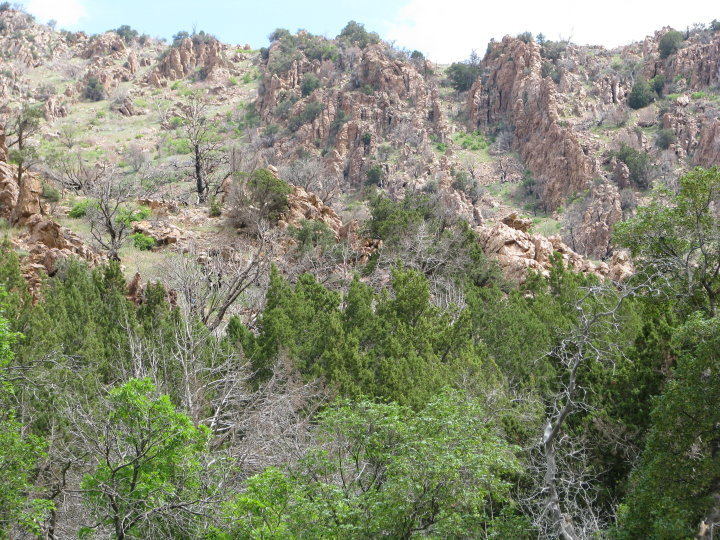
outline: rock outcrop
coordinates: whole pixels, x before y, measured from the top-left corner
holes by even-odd
[[[565,266],[581,273],[590,273],[602,278],[624,279],[632,273],[632,267],[627,257],[618,256],[612,260],[610,265],[603,263],[595,264],[574,251],[563,242],[559,235],[547,237],[517,229],[500,222],[491,227],[476,227],[480,244],[486,255],[498,262],[507,278],[521,283],[526,280],[530,270],[548,276],[551,266],[551,256],[555,253],[559,253]]]
[[[330,173],[343,177],[349,184],[358,185],[365,181],[367,170],[377,162],[377,150],[385,141],[399,150],[401,163],[422,156],[423,165],[410,174],[407,167],[384,164],[383,175],[401,185],[420,177],[429,177],[443,168],[430,148],[430,136],[439,141],[447,140],[449,129],[442,115],[438,92],[426,80],[414,64],[389,57],[383,45],[369,45],[359,57],[340,68],[331,61],[308,60],[303,54],[284,71],[274,71],[268,67],[275,65],[276,58],[286,53],[277,41],[270,48],[257,103],[257,111],[266,124],[288,125],[294,133],[290,136],[274,138],[270,150],[272,159],[279,162],[300,152],[320,155],[319,148],[328,148],[323,159]],[[302,81],[311,74],[321,82],[319,87],[305,96],[302,91]],[[318,109],[317,115],[298,125],[289,126],[290,119],[301,117],[309,107]]]
[[[43,114],[46,121],[51,122],[59,118],[67,117],[68,113],[68,109],[62,97],[54,95],[47,99],[43,106]]]
[[[340,232],[343,226],[342,221],[336,213],[330,206],[326,205],[313,193],[309,193],[299,186],[293,186],[293,190],[288,196],[288,211],[282,215],[278,224],[280,228],[286,228],[289,226],[299,227],[303,220],[311,220],[320,222],[326,225],[335,234],[336,240],[340,238]]]
[[[224,58],[222,44],[214,38],[201,39],[197,37],[189,37],[184,39],[176,46],[171,47],[153,70],[147,75],[147,81],[154,86],[162,86],[168,81],[172,81],[182,79],[200,70],[202,79],[211,80],[220,78],[218,72],[227,66],[227,62]]]
[[[716,119],[712,122],[707,124],[702,131],[699,140],[699,144],[696,152],[694,156],[695,163],[700,166],[707,167],[715,165],[720,165],[720,119]]]
[[[87,43],[84,49],[79,56],[84,59],[92,59],[98,57],[111,56],[117,59],[121,58],[126,52],[126,46],[124,41],[116,32],[108,32],[92,37]]]
[[[611,243],[613,226],[622,219],[622,213],[619,190],[616,186],[609,183],[601,183],[593,187],[589,204],[583,215],[582,222],[574,234],[578,245],[583,247],[582,251],[588,256],[598,259],[604,259],[612,252]]]
[[[483,129],[499,122],[506,122],[514,127],[513,145],[519,152],[526,165],[542,185],[541,197],[548,208],[553,209],[560,205],[564,196],[587,187],[590,181],[597,173],[596,164],[571,128],[564,126],[561,122],[557,104],[555,83],[549,78],[542,78],[540,49],[538,45],[507,36],[499,43],[492,44],[480,67],[488,75],[477,80],[467,94],[467,110],[470,129]]]

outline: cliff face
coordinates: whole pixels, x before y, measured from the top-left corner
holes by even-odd
[[[542,185],[541,197],[548,208],[555,209],[560,205],[564,196],[587,187],[593,176],[597,174],[595,163],[572,130],[562,124],[558,110],[556,85],[551,79],[542,77],[540,47],[534,43],[526,43],[518,39],[506,37],[501,42],[491,46],[480,67],[487,75],[478,79],[469,92],[467,100],[467,111],[471,129],[487,129],[490,125],[505,122],[514,127],[513,147],[517,149],[526,165]]]
[[[384,45],[370,45],[361,51],[357,49],[346,53],[339,60],[310,60],[302,53],[286,71],[278,72],[268,69],[279,55],[286,54],[277,42],[270,47],[257,103],[257,109],[264,123],[288,128],[286,133],[281,134],[271,143],[276,160],[302,151],[317,154],[324,153],[324,161],[328,169],[354,185],[362,184],[369,168],[379,160],[374,159],[379,148],[385,142],[399,149],[401,164],[411,160],[412,156],[424,155],[429,158],[423,166],[407,175],[425,176],[442,168],[429,149],[431,135],[441,141],[446,139],[449,131],[442,113],[437,89],[426,80],[414,64],[390,58]],[[291,125],[292,121],[311,106],[320,112],[305,123]],[[316,77],[319,82],[318,88],[303,92],[303,81],[308,77]],[[407,169],[401,165],[390,166],[386,162],[383,166],[386,177]]]
[[[203,39],[186,37],[179,44],[168,49],[155,67],[147,76],[147,82],[154,86],[161,86],[167,81],[173,81],[185,78],[200,70],[202,79],[217,80],[227,75],[227,70],[221,71],[227,67],[222,44],[216,39],[211,37]]]

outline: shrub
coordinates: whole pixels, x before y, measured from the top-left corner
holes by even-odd
[[[677,140],[677,138],[674,130],[670,128],[666,128],[658,131],[655,142],[658,147],[662,149],[668,149],[670,145],[675,143]]]
[[[119,36],[128,44],[132,43],[132,41],[138,37],[139,33],[138,31],[132,28],[128,25],[123,25],[113,31]]]
[[[106,95],[105,89],[100,81],[95,77],[90,77],[87,81],[83,94],[85,98],[95,102],[105,99]]]
[[[89,207],[93,202],[90,200],[86,200],[75,203],[72,208],[69,212],[68,216],[75,219],[81,218],[85,216]]]
[[[215,197],[210,197],[210,204],[209,213],[210,217],[218,217],[222,214],[220,201]]]
[[[719,21],[716,19],[714,19],[710,24],[710,28],[712,32],[720,31],[720,21]]]
[[[129,224],[135,222],[144,220],[150,217],[151,213],[151,209],[148,207],[142,206],[137,209],[128,208],[124,208],[119,211],[118,214],[117,220],[122,223]]]
[[[172,46],[176,47],[177,46],[186,38],[190,37],[190,34],[186,31],[180,31],[173,35],[172,40]]]
[[[664,34],[659,43],[658,46],[661,58],[666,58],[677,51],[683,40],[682,34],[674,29]]]
[[[371,143],[372,139],[372,134],[369,132],[365,132],[362,136],[362,141],[364,145],[368,145]]]
[[[462,62],[464,63],[454,63],[448,68],[446,73],[452,87],[459,92],[469,90],[472,85],[480,73],[480,68],[478,66]]]
[[[535,41],[534,37],[531,32],[523,32],[517,36],[517,38],[525,43],[531,43]]]
[[[629,170],[631,183],[641,189],[645,189],[649,187],[650,173],[651,167],[650,156],[646,153],[635,149],[623,143],[619,151],[615,154],[617,158],[625,163]]]
[[[291,118],[289,122],[289,127],[291,131],[296,131],[303,125],[311,122],[317,118],[324,108],[323,104],[319,102],[309,102],[305,107],[301,113]]]
[[[384,179],[384,174],[382,169],[380,165],[373,165],[367,172],[367,176],[366,185],[381,185]]]
[[[321,86],[321,83],[319,79],[315,74],[311,73],[306,73],[302,79],[301,88],[302,96],[305,97],[311,94],[313,91]]]
[[[657,94],[660,98],[663,94],[663,91],[666,81],[665,75],[661,73],[652,78],[649,82],[652,88]]]
[[[135,248],[141,250],[151,250],[155,245],[155,239],[149,236],[139,232],[129,235],[132,240]]]
[[[349,21],[339,34],[338,39],[344,42],[348,45],[352,45],[354,44],[361,48],[364,48],[371,44],[379,43],[380,39],[378,34],[374,32],[369,32],[365,29],[363,24],[353,21]]]
[[[0,12],[8,11],[11,9],[11,5],[10,2],[4,2],[0,4]]]
[[[635,83],[628,98],[628,105],[634,109],[639,109],[647,106],[654,100],[655,96],[654,90],[650,86],[644,78],[640,78]]]
[[[61,198],[60,191],[56,188],[47,183],[43,182],[42,187],[41,197],[51,202],[59,202]]]
[[[310,250],[318,247],[324,250],[335,244],[335,235],[331,229],[324,223],[320,221],[310,220],[303,219],[300,224],[300,228],[290,228],[290,235],[297,241],[299,252],[304,253]]]

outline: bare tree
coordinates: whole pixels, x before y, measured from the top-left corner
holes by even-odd
[[[69,189],[77,193],[86,193],[106,174],[109,164],[105,162],[98,162],[93,165],[84,160],[80,152],[61,154],[51,162],[51,167],[57,176],[63,190]]]
[[[322,161],[318,159],[307,158],[296,160],[287,165],[280,168],[279,177],[290,183],[301,187],[307,191],[315,194],[324,204],[330,204],[337,199],[341,190],[340,180],[338,176],[327,171]]]
[[[180,116],[183,122],[182,129],[189,142],[192,155],[192,175],[195,181],[199,203],[206,202],[213,189],[217,192],[224,177],[222,167],[226,161],[226,156],[220,151],[223,146],[223,142],[216,132],[216,127],[208,117],[208,102],[199,94],[193,94],[182,110]]]
[[[198,246],[192,246],[188,255],[172,260],[167,270],[169,281],[173,289],[177,290],[188,315],[201,321],[212,330],[218,328],[228,311],[245,291],[260,284],[261,279],[267,274],[275,241],[274,235],[269,231],[262,231],[255,241],[248,245],[237,244],[218,249],[201,252]]]
[[[90,224],[92,236],[97,245],[107,252],[109,259],[119,260],[118,252],[124,243],[131,230],[131,221],[132,211],[129,202],[135,198],[135,185],[130,179],[124,177],[114,168],[105,164],[102,168],[102,174],[98,174],[94,184],[86,187],[87,194],[93,199],[86,211],[86,217]]]
[[[582,367],[594,363],[609,367],[620,353],[621,342],[622,306],[626,299],[636,294],[639,288],[645,288],[644,284],[618,291],[610,282],[588,287],[585,292],[574,304],[577,320],[573,328],[559,338],[558,345],[548,354],[558,363],[560,387],[549,407],[540,439],[532,452],[537,473],[532,476],[538,480],[538,487],[526,503],[530,514],[544,537],[558,537],[564,540],[591,539],[604,525],[604,520],[593,504],[595,496],[587,471],[586,444],[577,438],[573,439],[566,429],[567,420],[573,413],[589,409],[585,398],[588,391],[581,378]]]

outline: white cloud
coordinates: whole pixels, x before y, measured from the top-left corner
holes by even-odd
[[[75,26],[86,13],[82,0],[28,0],[26,7],[27,11],[35,16],[42,22],[46,22],[52,19],[56,21],[59,27]]]
[[[608,0],[593,3],[576,0],[495,0],[491,2],[480,0],[411,0],[399,10],[394,22],[389,23],[387,38],[396,41],[400,46],[420,50],[436,62],[447,63],[467,58],[473,48],[483,57],[489,38],[501,39],[505,34],[516,35],[522,32],[542,33],[549,39],[571,38],[575,44],[597,44],[613,47],[639,40],[668,24],[680,29],[697,22],[708,23],[718,16],[716,3],[708,1],[686,2],[680,10],[676,0],[657,0],[651,3],[622,0]]]

